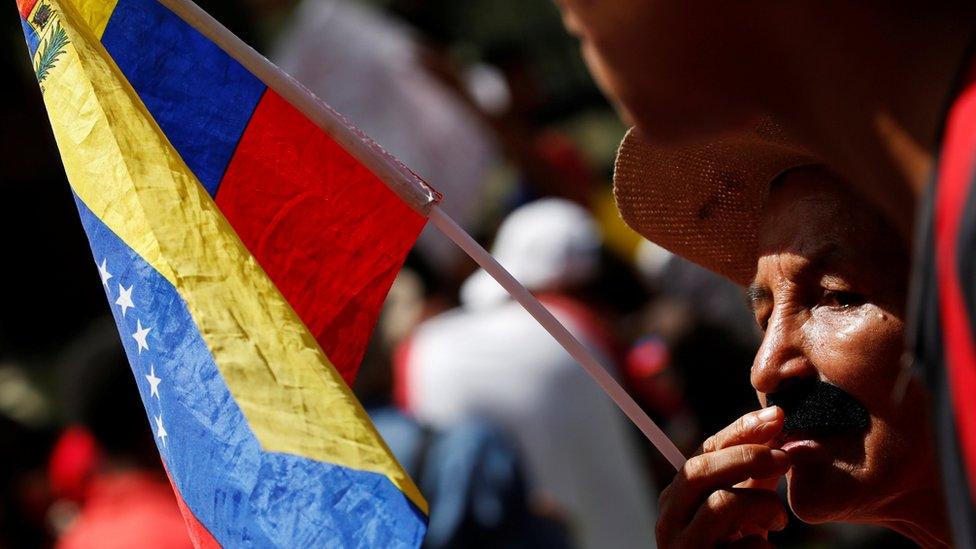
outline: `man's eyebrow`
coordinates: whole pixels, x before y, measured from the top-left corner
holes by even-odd
[[[747,304],[754,312],[760,304],[771,300],[771,292],[767,286],[753,282],[745,289],[745,296]]]

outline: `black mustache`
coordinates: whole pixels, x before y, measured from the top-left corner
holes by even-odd
[[[870,417],[865,407],[850,395],[832,384],[818,380],[794,388],[767,395],[767,404],[780,406],[785,412],[784,432],[806,430],[826,435],[863,430],[869,426]]]

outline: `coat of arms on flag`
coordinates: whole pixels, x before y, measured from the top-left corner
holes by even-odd
[[[51,18],[54,13],[50,4],[44,1],[34,0],[34,3],[28,2],[21,8],[22,24],[31,54],[34,58],[33,65],[36,78],[42,86],[50,71],[64,52],[68,41],[67,34],[56,17]],[[28,11],[25,18],[23,9]]]

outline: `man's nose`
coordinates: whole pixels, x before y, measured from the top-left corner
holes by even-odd
[[[803,320],[798,315],[780,312],[774,312],[768,323],[764,338],[755,358],[750,377],[753,387],[760,393],[767,394],[780,390],[783,384],[817,375],[816,370],[808,357],[802,327]]]

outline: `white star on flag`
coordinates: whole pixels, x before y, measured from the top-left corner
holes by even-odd
[[[100,277],[103,284],[106,288],[108,288],[107,284],[109,279],[113,277],[113,275],[107,271],[107,259],[106,257],[98,267]]]
[[[156,435],[161,441],[165,448],[166,445],[165,439],[168,435],[163,425],[161,415],[159,415],[154,417],[157,429]]]
[[[133,308],[134,304],[132,300],[132,293],[133,285],[126,289],[119,283],[119,296],[115,303],[120,306],[124,318],[128,308]]]
[[[151,395],[159,398],[158,386],[159,386],[161,382],[161,378],[157,377],[154,372],[154,365],[151,364],[151,371],[149,375],[145,376],[148,381],[150,385]]]
[[[152,328],[151,327],[143,328],[141,325],[141,321],[137,319],[137,330],[132,336],[136,341],[138,345],[138,351],[140,355],[143,349],[149,350],[148,344],[146,339],[149,332]]]

